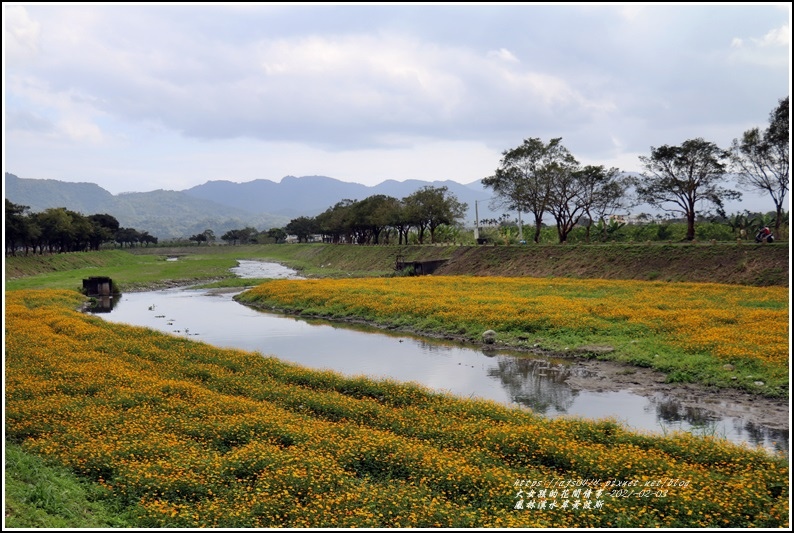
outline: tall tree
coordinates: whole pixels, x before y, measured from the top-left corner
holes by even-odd
[[[626,191],[637,182],[630,175],[621,173],[619,169],[613,167],[607,170],[602,166],[586,166],[579,171],[584,194],[584,214],[588,219],[586,230],[586,241],[590,243],[590,231],[593,221],[597,220],[603,229],[608,228],[606,217],[620,210],[629,208],[631,201]]]
[[[502,152],[503,157],[495,174],[482,180],[483,185],[493,189],[496,196],[496,201],[508,209],[516,209],[533,214],[535,223],[534,242],[539,242],[543,216],[548,210],[551,197],[553,180],[559,166],[571,163],[573,157],[561,143],[561,138],[551,139],[547,145],[537,138],[528,138],[518,147]]]
[[[467,204],[459,202],[456,196],[450,192],[446,186],[438,187],[424,186],[404,199],[406,204],[415,217],[415,224],[418,228],[420,244],[423,243],[425,230],[429,230],[432,244],[435,240],[435,230],[442,225],[452,225],[465,216]]]
[[[390,220],[389,225],[397,230],[398,234],[398,245],[408,244],[408,235],[411,229],[416,223],[417,218],[408,204],[403,198],[395,206]]]
[[[4,233],[6,254],[15,255],[18,247],[24,245],[27,252],[27,245],[29,238],[29,222],[25,215],[25,211],[30,210],[29,206],[14,204],[5,198],[5,220]]]
[[[548,167],[551,185],[549,203],[549,210],[556,223],[559,242],[563,243],[567,241],[567,237],[578,222],[584,212],[584,208],[589,200],[584,179],[588,174],[578,168],[578,163],[572,156],[566,157],[558,161],[552,162]]]
[[[40,213],[37,219],[42,231],[42,239],[51,252],[57,251],[62,253],[70,251],[70,247],[75,235],[72,218],[69,212],[66,208],[49,208]]]
[[[94,250],[99,250],[102,244],[106,242],[113,242],[116,232],[120,227],[120,223],[116,218],[108,214],[95,214],[88,217],[92,225],[92,230],[90,238],[90,247]]]
[[[783,219],[784,201],[789,189],[789,139],[790,135],[789,118],[789,96],[779,101],[778,105],[770,114],[768,128],[763,132],[756,128],[745,131],[741,140],[734,138],[731,149],[732,171],[738,175],[738,183],[749,190],[765,192],[769,194],[773,201],[776,213],[774,229],[775,238],[779,238],[780,225]]]
[[[284,228],[286,232],[296,235],[299,243],[302,242],[308,242],[309,237],[318,231],[317,222],[314,218],[303,216],[293,219]],[[226,240],[225,235],[222,239]],[[238,239],[240,236],[238,233]]]
[[[329,241],[335,243],[347,242],[349,243],[353,242],[352,232],[353,222],[353,206],[358,202],[355,200],[347,199],[343,199],[322,213],[316,216],[314,220],[314,232],[322,233],[324,241]],[[292,232],[289,226],[285,227],[288,232]]]
[[[695,223],[698,205],[709,202],[721,210],[725,199],[737,199],[741,197],[740,193],[720,186],[726,179],[726,165],[723,161],[729,157],[730,153],[701,138],[686,141],[679,146],[664,145],[658,148],[651,147],[651,155],[639,157],[645,169],[637,187],[637,195],[640,200],[668,212],[681,213],[687,221],[686,240],[695,239]]]

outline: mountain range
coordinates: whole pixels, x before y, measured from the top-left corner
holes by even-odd
[[[4,197],[15,204],[28,206],[31,212],[39,212],[49,208],[62,207],[86,215],[106,213],[115,217],[122,226],[148,232],[162,240],[182,239],[211,228],[217,237],[231,229],[254,227],[260,231],[275,227],[283,227],[291,220],[300,216],[316,216],[343,199],[362,200],[370,196],[382,194],[401,199],[425,186],[446,187],[459,201],[467,204],[466,225],[474,225],[476,202],[478,218],[498,218],[504,212],[490,208],[489,203],[492,192],[485,189],[479,181],[464,185],[453,181],[388,180],[374,186],[345,182],[325,176],[284,177],[278,182],[262,179],[241,183],[222,180],[212,181],[181,191],[158,190],[147,192],[133,192],[114,195],[94,183],[78,183],[47,179],[25,179],[5,172],[4,183]]]

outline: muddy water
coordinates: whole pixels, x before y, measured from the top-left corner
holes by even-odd
[[[631,428],[658,433],[676,429],[724,436],[732,441],[764,446],[769,449],[788,450],[788,429],[772,429],[758,424],[751,413],[743,417],[723,416],[707,409],[680,404],[672,397],[662,394],[649,397],[636,394],[628,388],[621,390],[587,390],[581,386],[593,372],[591,363],[543,358],[500,352],[491,352],[449,342],[440,342],[364,327],[298,319],[251,309],[234,301],[231,294],[200,290],[172,289],[123,295],[111,312],[100,315],[107,320],[143,326],[224,347],[233,347],[273,356],[313,368],[334,370],[347,375],[362,375],[414,382],[459,396],[490,399],[508,405],[521,406],[548,416],[579,416],[589,418],[615,418]],[[295,272],[274,264],[242,261],[235,272],[242,277],[258,278],[277,277],[298,277]]]

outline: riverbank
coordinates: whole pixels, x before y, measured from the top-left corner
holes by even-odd
[[[235,248],[240,258],[268,258],[285,264],[310,277],[343,277],[380,276],[394,274],[396,261],[413,262],[447,260],[433,273],[437,275],[454,275],[589,278],[681,282],[700,282],[761,286],[788,286],[790,255],[787,243],[760,245],[753,243],[639,243],[633,244],[613,243],[582,245],[469,246],[372,246],[309,244],[270,245],[233,247],[223,246],[188,248],[138,248],[131,252],[137,254],[224,254]]]
[[[304,276],[318,278],[378,277],[394,275],[397,261],[410,262],[445,261],[433,275],[515,276],[540,278],[555,277],[581,279],[616,279],[649,281],[713,283],[758,286],[789,286],[789,252],[787,243],[776,243],[772,245],[711,243],[663,244],[624,244],[610,243],[589,245],[461,246],[367,246],[312,244],[173,247],[147,247],[63,254],[5,257],[5,277],[6,289],[35,288],[79,288],[83,277],[99,275],[110,276],[122,291],[197,283],[210,280],[231,281],[235,276],[229,271],[242,259],[278,262],[297,270]]]

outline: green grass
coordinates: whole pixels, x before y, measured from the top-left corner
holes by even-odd
[[[240,280],[229,270],[237,265],[237,260],[257,260],[278,262],[298,271],[305,277],[324,277],[337,278],[393,275],[397,254],[401,253],[408,260],[435,259],[449,257],[456,248],[431,246],[419,247],[337,246],[317,244],[296,244],[292,245],[265,245],[182,247],[177,248],[157,247],[47,255],[6,257],[5,276],[6,290],[33,289],[62,289],[79,290],[82,286],[82,279],[93,276],[108,276],[121,291],[154,289],[167,286],[210,283],[215,287],[237,287],[254,285],[258,280]],[[178,257],[177,261],[167,261],[168,257]]]
[[[131,527],[136,525],[132,510],[120,508],[119,501],[103,487],[79,478],[62,466],[48,464],[41,457],[25,452],[18,445],[6,442],[4,447],[5,455],[5,528],[53,528],[64,529],[87,528]]]
[[[82,279],[93,276],[108,276],[122,292],[145,288],[180,284],[184,285],[209,280],[236,279],[230,269],[237,266],[238,250],[229,247],[226,253],[214,254],[196,253],[182,256],[176,261],[167,261],[168,254],[158,253],[136,254],[118,250],[94,252],[82,252],[39,257],[8,257],[6,267],[6,290],[33,289],[64,289],[79,290],[82,286]]]

